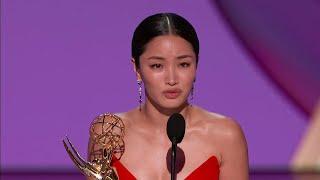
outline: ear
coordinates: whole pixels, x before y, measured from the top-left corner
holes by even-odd
[[[141,81],[142,79],[141,80],[140,70],[138,69],[137,68],[135,64],[135,59],[133,58],[131,58],[132,66],[133,64],[134,71],[136,74],[137,80]]]

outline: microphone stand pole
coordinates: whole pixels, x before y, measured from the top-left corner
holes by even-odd
[[[175,141],[175,139],[172,143],[172,147],[171,151],[172,149],[171,156],[171,180],[175,180],[176,178],[175,179],[176,175],[175,167],[176,165],[176,149],[177,145]]]

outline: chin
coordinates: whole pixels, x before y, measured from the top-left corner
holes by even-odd
[[[182,101],[175,99],[173,100],[166,100],[166,101],[163,105],[162,107],[166,109],[176,109],[180,108],[187,103],[185,102],[187,101]]]
[[[187,105],[187,97],[183,96],[180,96],[180,97],[173,99],[168,99],[164,97],[163,97],[156,99],[148,98],[150,103],[154,106],[161,111],[170,111],[182,108],[186,103]],[[156,95],[155,97],[157,97]]]

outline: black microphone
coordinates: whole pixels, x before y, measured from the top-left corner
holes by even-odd
[[[185,122],[184,118],[181,114],[177,113],[173,113],[169,118],[167,124],[167,134],[169,138],[172,143],[172,146],[171,151],[172,149],[171,158],[171,180],[174,180],[176,176],[175,175],[176,154],[176,152],[177,144],[181,142],[184,136],[185,132]]]

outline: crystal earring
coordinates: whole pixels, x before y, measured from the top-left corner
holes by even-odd
[[[192,85],[190,96],[191,94],[190,101],[192,101],[193,104],[194,96],[194,82]]]
[[[142,81],[141,80],[137,80],[138,87],[139,101],[139,111],[141,111],[142,97]]]

